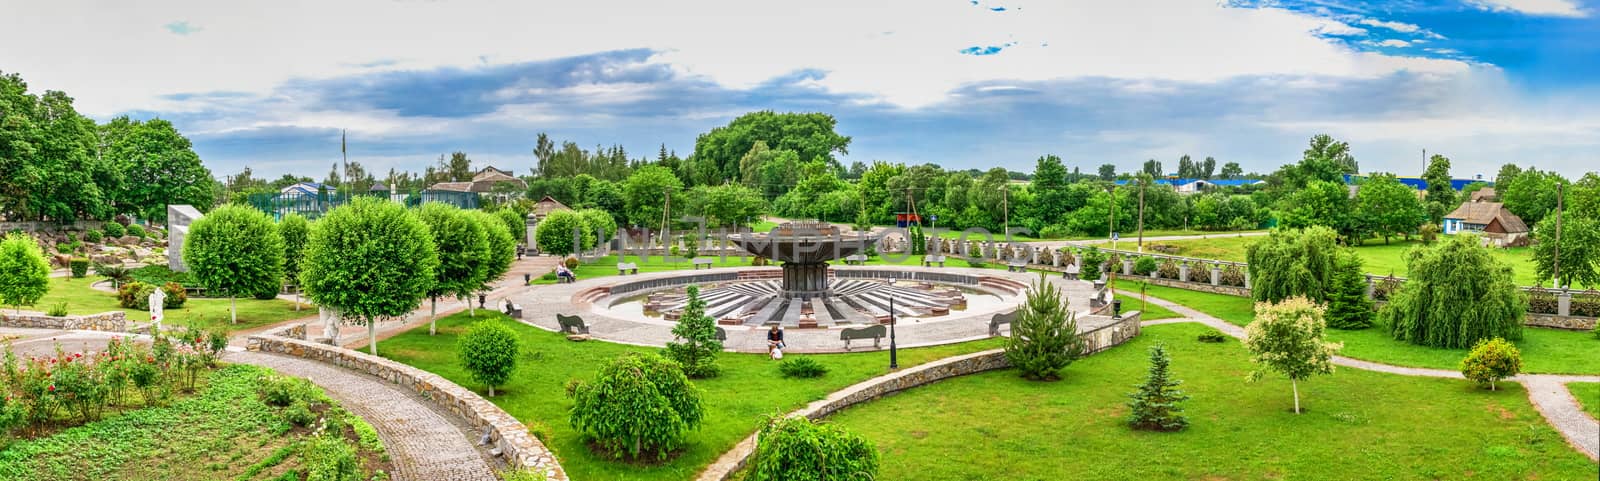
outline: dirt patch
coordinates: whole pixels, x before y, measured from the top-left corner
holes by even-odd
[[[1495,414],[1502,420],[1512,420],[1517,418],[1516,414],[1497,404],[1489,404],[1488,409],[1490,412]]]
[[[917,439],[923,439],[928,436],[928,432],[919,430],[917,431],[913,431],[909,433],[912,438]]]

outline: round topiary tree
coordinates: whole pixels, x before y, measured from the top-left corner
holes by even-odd
[[[1528,306],[1528,298],[1514,282],[1510,265],[1496,256],[1474,235],[1457,235],[1432,247],[1416,247],[1407,253],[1409,278],[1389,297],[1389,301],[1378,313],[1380,320],[1388,325],[1394,338],[1421,345],[1450,348],[1467,348],[1482,340],[1498,337],[1510,340],[1521,339],[1523,318]]]
[[[240,294],[252,295],[259,292],[277,291],[283,283],[284,241],[272,219],[265,213],[251,207],[240,205],[225,205],[215,209],[191,224],[182,249],[185,264],[190,268],[193,279],[211,291],[225,293],[230,298],[230,322],[237,323],[236,297]]]
[[[1021,372],[1025,378],[1036,380],[1059,380],[1058,372],[1077,359],[1083,356],[1087,348],[1084,338],[1078,333],[1074,314],[1070,309],[1068,301],[1054,285],[1044,280],[1038,280],[1028,289],[1025,304],[1019,308],[1005,351],[1006,359]]]
[[[584,248],[589,249],[598,247],[598,243],[613,238],[618,228],[614,218],[608,212],[598,209],[583,209],[578,212],[583,219],[584,229]]]
[[[474,380],[488,385],[488,395],[492,398],[495,394],[495,387],[509,380],[516,367],[516,360],[519,350],[517,336],[511,329],[495,321],[488,320],[475,323],[458,342],[458,356],[463,367],[470,373]]]
[[[439,202],[427,202],[417,211],[417,215],[428,227],[439,264],[434,271],[434,278],[427,292],[431,308],[429,331],[430,335],[436,334],[437,300],[442,296],[461,298],[468,297],[482,284],[486,274],[486,261],[489,255],[488,238],[483,226],[457,207]]]
[[[560,256],[566,256],[578,251],[580,243],[574,243],[575,237],[581,239],[584,226],[583,217],[574,211],[553,211],[537,225],[535,236],[538,248],[542,252]]]
[[[427,225],[399,204],[382,199],[358,198],[348,204],[332,209],[312,226],[306,245],[299,281],[315,304],[338,310],[345,317],[368,327],[371,354],[377,354],[376,321],[383,318],[401,317],[417,308],[431,285],[439,262]]]
[[[488,242],[488,256],[485,261],[485,276],[478,289],[487,290],[491,288],[491,284],[505,275],[515,260],[516,252],[516,241],[512,233],[506,231],[505,226],[495,216],[479,210],[467,210],[467,215],[484,227]],[[500,212],[508,212],[507,209]]]
[[[19,314],[21,305],[33,305],[48,292],[50,267],[37,243],[29,236],[17,232],[5,237],[0,243],[0,304],[11,305]]]
[[[715,363],[716,355],[721,352],[723,345],[716,338],[716,326],[712,317],[705,314],[706,303],[699,295],[699,286],[692,285],[687,288],[688,302],[672,331],[677,341],[668,343],[664,351],[667,357],[679,363],[689,378],[706,378],[715,376],[720,372]]]
[[[814,422],[806,417],[770,418],[757,437],[757,446],[749,462],[748,481],[789,481],[812,480],[869,481],[874,480],[879,464],[878,454],[872,443],[863,437],[832,424]]]
[[[1478,341],[1466,357],[1462,360],[1460,368],[1464,377],[1480,384],[1487,384],[1492,390],[1496,389],[1496,382],[1516,375],[1521,369],[1520,351],[1515,345],[1501,338]]]
[[[298,214],[289,213],[279,221],[278,227],[284,242],[284,276],[287,282],[298,284],[298,275],[304,254],[304,249],[311,223]],[[295,310],[301,310],[299,299],[301,289],[297,288]]]
[[[654,453],[658,459],[665,459],[670,452],[681,446],[686,432],[697,427],[703,419],[700,391],[692,385],[677,363],[654,354],[633,353],[614,359],[600,369],[593,382],[577,382],[569,386],[568,395],[575,400],[568,420],[574,428],[614,457],[636,459],[646,453]]]
[[[525,242],[524,238],[526,234],[526,221],[523,215],[512,209],[504,208],[493,213],[496,219],[504,225],[516,244],[520,244]]]

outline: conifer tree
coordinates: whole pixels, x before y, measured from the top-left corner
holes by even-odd
[[[1330,282],[1327,301],[1328,309],[1326,316],[1328,326],[1337,329],[1363,329],[1371,326],[1374,314],[1372,301],[1366,297],[1365,286],[1360,257],[1352,252],[1346,251],[1338,256]]]
[[[1128,404],[1131,411],[1129,423],[1134,429],[1165,431],[1178,431],[1188,426],[1188,421],[1179,403],[1191,398],[1177,388],[1183,381],[1171,379],[1169,372],[1170,358],[1163,345],[1158,344],[1150,348],[1150,365],[1148,377],[1144,384],[1137,387],[1139,390],[1129,395],[1132,400]]]
[[[1059,380],[1058,371],[1085,354],[1088,345],[1078,332],[1074,314],[1070,310],[1068,300],[1062,296],[1056,287],[1042,277],[1029,288],[1026,302],[1019,310],[1005,352],[1007,360],[1021,371],[1025,378],[1036,380]]]
[[[690,378],[705,378],[714,377],[720,372],[715,363],[715,357],[723,348],[722,343],[716,339],[715,324],[711,316],[705,314],[706,302],[700,298],[698,286],[689,286],[688,291],[688,303],[671,333],[683,342],[668,342],[665,351],[666,356],[682,365],[684,373]]]

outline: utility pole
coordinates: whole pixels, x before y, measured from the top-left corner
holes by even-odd
[[[1113,183],[1107,187],[1108,195],[1110,199],[1109,203],[1110,207],[1110,216],[1108,220],[1108,235],[1112,240],[1113,250],[1116,246],[1115,229],[1115,209],[1116,205],[1114,193],[1116,185],[1117,184]]]
[[[671,189],[664,189],[665,199],[662,224],[662,238],[661,240],[664,251],[664,259],[670,251],[668,244],[670,241],[670,233],[668,229],[670,216],[670,199]]]
[[[1009,208],[1008,201],[1009,187],[1008,183],[1001,186],[1003,194],[1003,229],[1007,240],[1010,241],[1009,220]]]
[[[1139,197],[1138,237],[1137,250],[1142,253],[1143,251],[1143,216],[1145,208],[1144,195],[1145,189],[1149,179],[1141,179]]]
[[[1564,184],[1558,182],[1557,187],[1557,197],[1558,203],[1556,211],[1556,223],[1555,250],[1553,273],[1553,287],[1560,289],[1561,283],[1559,274],[1560,260],[1560,246],[1562,231],[1562,217]]]

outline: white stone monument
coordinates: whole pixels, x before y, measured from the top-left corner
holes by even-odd
[[[149,305],[149,310],[151,317],[151,321],[154,327],[153,331],[160,331],[161,323],[164,319],[164,302],[166,295],[163,289],[157,288],[150,294],[148,299]]]
[[[167,252],[169,260],[169,269],[175,272],[188,272],[187,267],[182,258],[182,251],[184,243],[190,224],[203,216],[197,209],[190,205],[169,205],[167,222],[168,226],[168,243]]]

